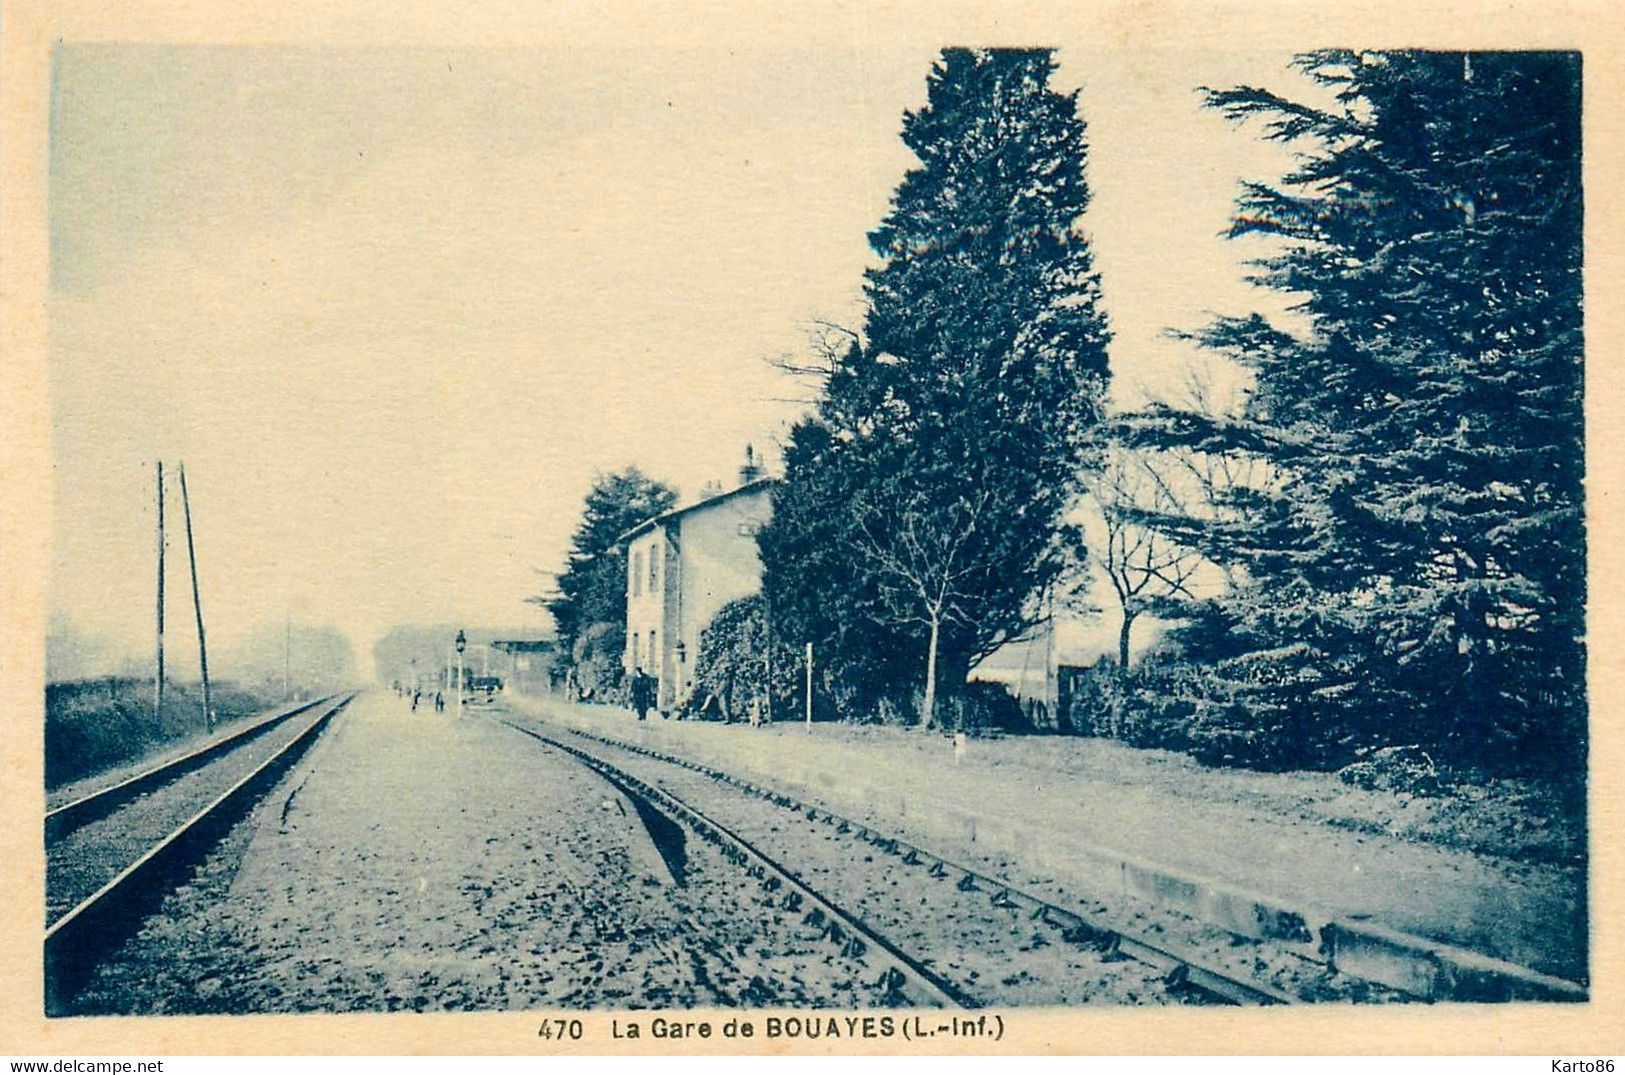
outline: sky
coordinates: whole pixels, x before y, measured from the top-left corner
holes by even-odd
[[[546,617],[523,599],[549,586],[594,475],[634,464],[693,498],[707,481],[732,479],[748,442],[770,457],[807,394],[768,361],[804,349],[813,321],[860,324],[867,238],[912,158],[898,138],[903,111],[921,106],[934,49],[835,40],[784,47],[661,45],[465,49],[64,44],[54,52],[50,133],[50,384],[54,450],[52,616],[121,658],[151,650],[154,576],[154,460],[186,465],[209,642],[227,647],[285,619],[340,628],[363,656],[393,623],[463,622],[542,629]],[[1057,88],[1080,89],[1094,201],[1082,224],[1092,239],[1113,330],[1114,397],[1123,405],[1177,394],[1197,353],[1162,334],[1222,313],[1276,308],[1242,278],[1257,245],[1220,239],[1240,179],[1275,179],[1291,164],[1287,153],[1201,107],[1195,87],[1243,82],[1302,92],[1285,53],[1105,52],[1059,42]],[[184,646],[192,627],[177,487],[170,487],[171,644]]]

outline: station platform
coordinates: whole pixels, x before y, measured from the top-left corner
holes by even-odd
[[[626,709],[515,695],[498,703],[539,718],[701,762],[844,813],[882,818],[951,855],[955,848],[1007,857],[1019,870],[1091,892],[1118,891],[1159,902],[1243,934],[1323,944],[1332,935],[1342,938],[1346,959],[1403,984],[1444,967],[1457,979],[1484,961],[1493,973],[1529,971],[1533,980],[1587,981],[1589,946],[1584,862],[1530,863],[1332,823],[1306,807],[1316,795],[1346,793],[1333,774],[1272,774],[1209,770],[1182,756],[1093,740],[1035,736],[962,741],[922,730],[790,723],[762,726],[666,720],[655,714],[642,723]]]

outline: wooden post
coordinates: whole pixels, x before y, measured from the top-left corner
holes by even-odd
[[[1056,631],[1054,585],[1053,581],[1046,587],[1045,600],[1047,626],[1045,633],[1045,695],[1044,702],[1047,712],[1047,725],[1058,731],[1062,730],[1061,726],[1062,716],[1060,712],[1058,674],[1056,663]]]
[[[770,603],[765,593],[763,599],[765,644],[763,653],[764,671],[764,681],[761,699],[761,722],[772,723],[772,647],[773,641]]]
[[[806,702],[805,706],[806,718],[806,731],[810,736],[812,729],[813,705],[813,644],[809,641],[806,645]]]
[[[165,571],[165,539],[163,465],[158,460],[156,470],[157,511],[156,518],[157,567],[156,604],[156,660],[154,706],[154,727],[161,727],[161,711],[165,676],[164,655]]]
[[[214,716],[211,704],[210,683],[207,662],[204,623],[202,615],[193,534],[184,464],[179,466],[179,476],[183,499],[183,510],[185,521],[190,569],[198,636],[203,695],[203,707],[207,731],[214,731]]]

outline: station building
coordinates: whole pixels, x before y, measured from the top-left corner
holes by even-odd
[[[777,479],[766,476],[749,445],[736,487],[644,521],[620,537],[627,550],[627,640],[623,666],[629,674],[639,668],[658,679],[657,707],[669,710],[689,686],[693,662],[698,656],[700,634],[725,603],[759,592],[762,572],[755,536],[771,516],[771,489]]]

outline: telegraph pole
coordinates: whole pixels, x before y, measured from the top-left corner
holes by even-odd
[[[203,706],[207,730],[212,733],[214,729],[214,716],[211,704],[210,684],[207,662],[204,624],[201,608],[196,559],[184,463],[179,466],[179,476],[182,493],[188,552],[199,645],[203,696]]]
[[[763,650],[763,664],[764,672],[763,691],[761,697],[761,723],[772,723],[772,655],[773,635],[770,603],[764,593],[764,612],[765,642]]]
[[[155,725],[161,722],[161,712],[165,676],[164,657],[165,567],[164,490],[162,462],[158,460],[156,470],[157,480],[156,485],[157,503],[156,526],[157,560],[156,613],[156,658],[154,715]]]

